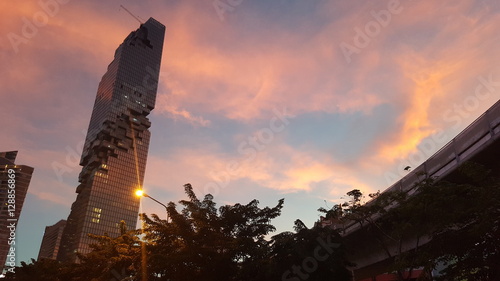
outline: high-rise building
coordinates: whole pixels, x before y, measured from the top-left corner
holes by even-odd
[[[0,239],[0,269],[4,266],[7,260],[9,262],[11,256],[15,261],[15,251],[9,252],[16,249],[15,232],[19,218],[31,179],[34,169],[28,166],[15,164],[18,151],[10,151],[8,152],[0,152]],[[7,255],[10,255],[9,260],[7,259]]]
[[[66,224],[66,220],[60,220],[55,224],[51,226],[46,227],[40,248],[38,258],[38,260],[45,258],[46,259],[51,259],[55,260],[57,257],[59,249],[63,231]]]
[[[77,197],[71,208],[63,234],[57,260],[77,261],[76,252],[85,254],[90,251],[89,244],[94,242],[87,234],[118,236],[120,223],[123,219],[129,228],[135,228],[138,219],[139,199],[134,194],[134,190],[142,186],[150,138],[149,128],[151,124],[147,117],[155,105],[165,29],[164,25],[151,17],[137,29],[129,34],[115,52],[114,58],[100,81],[80,162],[83,167],[79,177],[80,183],[76,189]]]

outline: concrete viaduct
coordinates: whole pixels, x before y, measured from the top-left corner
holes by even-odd
[[[455,181],[458,176],[457,168],[466,161],[473,161],[484,165],[493,171],[496,175],[500,175],[500,99],[490,108],[465,129],[422,164],[415,168],[404,177],[385,190],[384,192],[398,190],[408,192],[423,174],[442,180]],[[352,223],[343,226],[343,236],[353,238],[356,242],[356,248],[361,249],[352,254],[350,259],[358,265],[353,270],[355,280],[395,280],[388,277],[383,277],[392,261],[387,252],[383,251],[381,247],[356,223]],[[404,241],[403,246],[403,252],[411,250],[417,245],[417,241]],[[397,255],[398,251],[395,244],[390,250],[392,256]],[[418,240],[419,246],[429,241],[428,237],[426,241]]]

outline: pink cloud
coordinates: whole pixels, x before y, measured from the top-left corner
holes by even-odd
[[[417,150],[417,146],[425,139],[440,131],[448,131],[453,124],[446,117],[445,113],[454,110],[455,103],[460,105],[468,99],[474,98],[474,91],[479,84],[478,76],[488,77],[499,63],[490,57],[498,47],[495,28],[500,23],[500,18],[496,15],[485,17],[486,8],[479,8],[471,12],[472,1],[462,1],[450,6],[440,2],[415,2],[404,9],[405,16],[397,19],[397,23],[389,25],[383,36],[396,32],[402,32],[410,27],[422,25],[425,20],[425,25],[440,26],[434,30],[426,30],[428,38],[419,50],[407,40],[395,41],[390,52],[384,52],[385,57],[380,58],[380,63],[391,64],[400,74],[387,82],[393,85],[395,92],[379,97],[402,111],[396,119],[398,128],[388,135],[381,135],[370,153],[369,161],[364,161],[362,165],[373,171],[380,171],[405,159]],[[498,92],[489,99],[478,101],[478,106],[471,112],[466,112],[460,123],[462,128],[487,109],[499,97]],[[381,42],[374,40],[375,45],[365,50],[383,52]],[[459,131],[445,135],[450,139]]]
[[[364,3],[355,13],[348,2],[327,2],[317,14],[326,18],[339,9],[346,13],[320,26],[304,23],[294,31],[270,22],[267,29],[254,33],[242,28],[239,24],[221,23],[214,11],[205,11],[211,5],[193,5],[185,1],[169,8],[158,19],[167,25],[162,74],[157,106],[154,112],[175,119],[185,120],[195,126],[211,126],[209,115],[232,119],[244,124],[252,120],[269,118],[274,108],[286,108],[295,115],[317,112],[348,114],[360,112],[369,117],[372,109],[382,104],[389,105],[397,111],[394,116],[396,125],[393,132],[378,136],[366,150],[366,156],[353,160],[348,167],[332,156],[324,159],[313,149],[302,151],[278,141],[252,161],[239,154],[226,154],[217,142],[205,143],[195,148],[180,147],[171,155],[152,155],[149,159],[146,181],[156,188],[168,186],[182,193],[181,185],[189,181],[201,188],[214,180],[211,174],[223,172],[233,160],[240,164],[240,170],[230,181],[247,179],[259,185],[282,192],[310,192],[316,182],[328,182],[333,190],[356,188],[367,190],[377,189],[368,182],[415,151],[417,145],[437,131],[453,125],[443,117],[443,113],[453,108],[451,101],[460,104],[473,94],[480,74],[485,77],[499,68],[494,55],[498,48],[497,32],[500,16],[490,13],[486,7],[471,11],[473,0],[449,3],[401,1],[403,9],[348,65],[339,47],[340,42],[352,40],[355,27],[362,27],[373,18],[369,11],[384,9],[385,4]],[[85,96],[89,104],[89,113],[97,84],[118,45],[138,23],[117,8],[96,9],[96,4],[72,1],[61,6],[59,12],[25,44],[19,45],[19,54],[15,54],[6,36],[2,36],[1,57],[7,67],[1,70],[2,98],[13,92],[11,99],[12,107],[1,113],[7,130],[14,132],[10,138],[2,137],[2,145],[6,147],[26,146],[35,147],[38,139],[50,139],[50,134],[63,138],[55,155],[40,153],[24,162],[47,166],[46,161],[65,161],[65,146],[71,146],[82,138],[80,130],[88,125],[88,117],[76,116],[74,110]],[[24,17],[31,18],[40,8],[37,1],[24,1],[18,5],[0,4],[3,13],[0,35],[21,31]],[[499,97],[497,91],[461,120],[466,125]],[[58,194],[56,187],[42,191],[37,188],[32,191],[40,198],[50,201],[50,194]],[[93,84],[83,90],[68,87],[68,79],[80,86]],[[39,127],[44,122],[48,123],[61,122],[65,124],[52,128]],[[15,113],[22,112],[31,117],[26,121]],[[78,135],[63,132],[59,128],[67,128]],[[66,70],[76,74],[63,76]]]
[[[377,188],[362,179],[363,171],[336,162],[330,157],[312,157],[316,152],[293,148],[277,140],[258,153],[255,158],[251,158],[246,155],[232,155],[221,152],[210,145],[196,149],[178,149],[175,154],[170,155],[160,158],[152,156],[148,162],[146,181],[146,186],[154,189],[158,195],[162,189],[167,189],[170,193],[182,198],[182,184],[189,182],[193,184],[198,194],[212,193],[215,197],[232,192],[237,188],[239,194],[251,194],[253,190],[238,189],[241,180],[247,180],[258,186],[283,193],[314,192],[314,185],[321,182],[329,186],[332,193],[318,193],[317,196],[337,196],[355,188],[368,192],[372,192]]]

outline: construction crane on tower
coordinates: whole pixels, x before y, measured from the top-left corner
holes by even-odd
[[[119,6],[122,8],[130,15],[135,19],[141,24],[143,24],[143,23],[138,16],[136,16],[130,12],[127,8],[122,5]]]

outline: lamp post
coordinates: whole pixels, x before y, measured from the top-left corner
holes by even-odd
[[[166,205],[156,199],[145,193],[142,189],[137,189],[135,193],[138,197],[147,197],[159,204],[163,206],[165,208],[167,216],[167,223],[168,221],[168,209]]]

